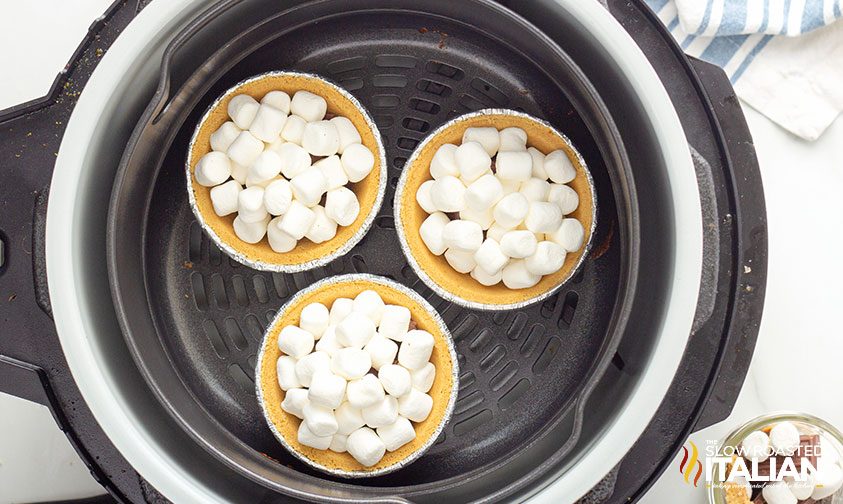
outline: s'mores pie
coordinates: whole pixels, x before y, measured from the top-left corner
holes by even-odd
[[[596,195],[593,181],[582,157],[567,138],[545,122],[522,113],[509,110],[483,110],[459,117],[440,127],[418,146],[406,164],[396,192],[394,212],[399,238],[408,261],[423,281],[441,296],[463,306],[486,310],[518,308],[547,297],[572,277],[585,258],[596,224]]]
[[[290,72],[271,72],[250,78],[232,87],[212,104],[199,122],[190,143],[186,164],[187,188],[192,209],[203,228],[220,248],[236,260],[257,269],[281,272],[296,272],[320,266],[345,253],[360,241],[371,225],[383,200],[386,184],[385,152],[381,136],[371,118],[355,98],[338,86],[315,75]]]
[[[276,438],[298,458],[316,469],[341,477],[370,477],[395,471],[417,459],[435,442],[451,416],[458,391],[458,362],[452,339],[443,321],[432,307],[417,293],[388,279],[369,275],[357,274],[328,278],[298,293],[279,312],[265,334],[257,364],[257,395],[266,420]]]

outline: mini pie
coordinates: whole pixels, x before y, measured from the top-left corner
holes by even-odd
[[[386,279],[369,275],[345,275],[326,279],[297,294],[283,307],[267,330],[262,345],[256,372],[258,379],[256,385],[258,397],[267,422],[278,440],[299,459],[318,470],[345,477],[367,477],[394,471],[418,457],[433,444],[449,419],[456,398],[458,367],[452,340],[438,314],[416,294],[406,288]],[[428,331],[435,339],[430,361],[436,368],[433,383],[428,393],[433,399],[433,406],[425,421],[413,422],[416,438],[392,452],[387,451],[380,461],[369,467],[362,465],[347,452],[342,453],[305,446],[298,441],[298,430],[302,420],[281,408],[286,394],[279,385],[275,361],[284,354],[279,349],[278,341],[282,328],[300,322],[303,308],[313,303],[321,303],[328,307],[338,298],[353,298],[367,290],[375,290],[385,303],[403,306],[410,310],[411,320],[417,329]]]
[[[360,240],[371,225],[383,200],[386,180],[385,154],[380,134],[371,118],[359,103],[346,91],[318,76],[291,72],[272,72],[253,77],[234,86],[212,104],[199,123],[190,144],[186,165],[189,196],[194,213],[202,226],[211,237],[226,253],[242,263],[258,269],[283,272],[296,272],[320,266],[347,252]],[[229,120],[228,103],[237,95],[248,95],[259,101],[270,91],[283,91],[292,96],[298,91],[307,91],[322,97],[327,101],[327,115],[347,117],[359,133],[363,145],[374,154],[374,165],[371,172],[363,180],[345,185],[357,196],[360,208],[359,214],[350,225],[338,227],[334,237],[318,244],[303,238],[289,252],[279,253],[271,248],[266,237],[255,243],[246,243],[235,234],[234,221],[237,214],[217,216],[211,198],[211,188],[197,182],[195,172],[199,160],[211,150],[211,135]]]
[[[593,182],[582,158],[567,138],[548,124],[525,114],[509,110],[484,110],[462,116],[442,126],[423,141],[412,155],[403,172],[397,190],[394,209],[398,233],[407,259],[425,283],[440,295],[458,304],[478,309],[512,309],[538,301],[550,295],[572,276],[585,258],[596,223],[596,198]],[[546,154],[561,149],[567,154],[576,171],[576,176],[567,185],[576,191],[580,204],[568,217],[573,217],[581,223],[585,233],[582,246],[577,251],[568,253],[561,268],[554,273],[543,276],[535,286],[522,289],[511,289],[500,283],[490,286],[481,285],[467,274],[458,272],[449,264],[444,255],[434,255],[421,238],[420,227],[429,215],[417,201],[416,195],[422,184],[433,178],[429,169],[434,155],[443,144],[450,143],[459,145],[467,128],[491,127],[501,130],[511,127],[522,128],[527,134],[527,146],[535,148]]]

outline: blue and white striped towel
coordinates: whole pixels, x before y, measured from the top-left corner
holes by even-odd
[[[646,0],[686,53],[722,67],[734,85],[738,96],[748,104],[796,135],[809,140],[817,139],[843,110],[843,21],[834,23],[841,15],[841,0]]]

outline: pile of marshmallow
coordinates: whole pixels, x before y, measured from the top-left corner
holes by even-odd
[[[465,130],[461,145],[444,144],[434,154],[429,169],[433,179],[422,183],[416,194],[416,201],[429,215],[419,228],[420,235],[427,248],[435,255],[444,255],[450,266],[459,273],[468,273],[483,286],[495,285],[502,281],[508,289],[525,289],[536,285],[544,275],[553,274],[563,266],[567,253],[579,250],[584,241],[584,228],[577,219],[564,217],[578,208],[579,200],[577,192],[566,184],[575,179],[576,171],[564,150],[557,150],[546,155],[534,147],[527,147],[527,134],[522,128],[512,127],[498,131],[495,127],[472,127]]]
[[[198,160],[195,170],[196,181],[203,186],[211,187],[210,196],[215,213],[220,216],[238,213],[233,222],[234,232],[239,239],[250,244],[259,243],[266,235],[270,246],[277,253],[290,252],[303,237],[317,244],[334,238],[338,226],[348,226],[356,220],[360,211],[360,204],[354,192],[346,186],[363,180],[373,169],[375,158],[373,153],[361,143],[361,136],[349,118],[337,116],[326,121],[327,101],[322,97],[304,90],[295,93],[292,98],[284,91],[270,91],[258,103],[253,97],[243,94],[236,95],[228,103],[227,110],[230,121],[226,122],[210,136],[211,151]]]
[[[432,410],[433,400],[427,393],[432,387],[436,371],[434,364],[429,362],[435,340],[429,332],[410,328],[411,314],[407,307],[385,304],[377,292],[367,289],[354,298],[337,298],[329,309],[321,303],[309,304],[302,310],[299,325],[288,325],[279,333],[278,346],[283,354],[277,361],[278,384],[286,393],[280,408],[302,420],[297,433],[297,440],[305,446],[342,453],[346,451],[365,467],[376,465],[387,451],[394,451],[417,437],[413,423],[425,420]]]
[[[843,486],[843,472],[840,455],[836,447],[825,436],[819,435],[819,447],[812,447],[819,455],[817,463],[817,473],[809,476],[808,481],[796,481],[793,477],[785,476],[782,480],[764,484],[761,494],[767,504],[793,504],[810,499],[818,501],[834,494]],[[768,433],[761,430],[755,431],[746,436],[741,444],[743,457],[749,462],[755,461],[759,464],[766,461],[772,456],[778,458],[777,468],[783,468],[784,458],[796,455],[803,438],[813,437],[802,435],[794,423],[785,421],[775,424]],[[741,482],[746,486],[748,497],[753,492],[749,482],[743,477]]]

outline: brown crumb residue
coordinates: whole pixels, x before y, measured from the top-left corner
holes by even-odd
[[[193,269],[194,265],[191,261],[186,261],[183,263],[183,267],[186,269]]]
[[[615,222],[613,219],[610,223],[610,227],[606,237],[597,247],[595,247],[591,255],[592,259],[596,260],[603,256],[610,248],[612,243],[614,232],[615,226]]]

